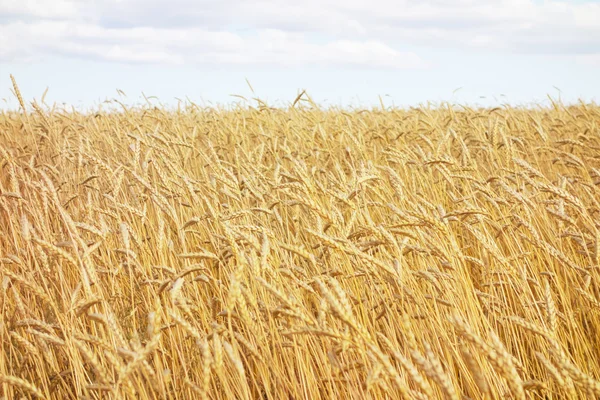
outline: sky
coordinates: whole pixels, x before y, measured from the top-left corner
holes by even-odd
[[[531,0],[92,0],[0,0],[0,109],[17,107],[9,74],[13,74],[26,101],[40,100],[47,88],[44,103],[73,106],[79,109],[95,109],[111,98],[131,105],[151,103],[172,106],[187,99],[203,106],[229,105],[238,102],[253,104],[256,97],[273,106],[288,106],[303,89],[320,105],[349,107],[384,106],[409,107],[429,102],[487,106],[548,104],[548,97],[568,103],[580,100],[600,102],[600,0],[569,0],[547,1]]]

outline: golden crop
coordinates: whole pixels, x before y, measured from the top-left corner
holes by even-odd
[[[62,399],[317,399],[321,398],[490,399],[563,399],[600,398],[600,107],[593,105],[482,109],[452,107],[357,111],[325,110],[301,101],[287,109],[247,108],[217,111],[188,104],[172,111],[152,107],[124,108],[119,112],[76,113],[36,105],[27,112],[20,94],[21,111],[0,113],[0,397]]]

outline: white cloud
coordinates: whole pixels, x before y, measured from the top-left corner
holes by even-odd
[[[415,53],[402,50],[416,46],[445,47],[524,53],[571,54],[579,57],[600,52],[600,4],[588,2],[513,0],[369,0],[296,0],[93,0],[84,2],[67,0],[0,0],[0,61],[31,60],[58,54],[125,62],[247,64],[265,63],[283,65],[356,65],[382,68],[420,68],[427,64]]]
[[[199,28],[174,29],[141,27],[127,28],[106,28],[96,25],[62,21],[45,21],[28,23],[20,22],[3,25],[0,31],[0,60],[33,61],[42,59],[47,56],[58,55],[137,63],[168,63],[179,64],[187,62],[202,64],[272,64],[288,66],[303,65],[353,65],[389,68],[417,68],[426,65],[416,54],[399,52],[381,43],[374,41],[335,40],[320,44],[309,43],[303,33],[291,33],[273,29],[260,30],[256,35],[244,36],[229,32],[212,31]]]
[[[46,0],[0,0],[0,15],[6,18],[29,18],[33,17],[46,18],[75,18],[79,16],[81,11],[79,7],[75,1],[67,0],[54,0],[50,1]]]
[[[598,54],[590,54],[582,55],[577,57],[577,62],[582,65],[600,68],[600,53],[596,53]]]

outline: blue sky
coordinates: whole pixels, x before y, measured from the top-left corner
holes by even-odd
[[[288,0],[52,0],[0,0],[0,108],[15,108],[16,102],[10,91],[10,74],[14,74],[26,100],[40,99],[47,87],[46,103],[68,104],[83,109],[95,108],[105,99],[118,98],[128,104],[143,103],[142,94],[157,97],[163,104],[176,105],[178,99],[188,98],[203,105],[226,104],[240,100],[231,94],[260,98],[275,106],[292,102],[299,90],[306,89],[313,99],[324,105],[361,106],[378,105],[380,95],[385,105],[410,106],[429,101],[489,105],[508,103],[518,105],[546,102],[548,95],[566,102],[600,100],[600,1],[463,0],[369,0],[305,0],[301,2]],[[116,88],[126,92],[127,98],[117,94]],[[250,92],[246,79],[251,83],[255,93]]]

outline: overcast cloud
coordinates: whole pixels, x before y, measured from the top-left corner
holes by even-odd
[[[378,0],[365,1],[351,0],[265,0],[253,1],[231,0],[113,0],[78,1],[62,0],[0,0],[0,62],[42,61],[48,57],[55,56],[133,63],[242,65],[255,64],[284,65],[349,65],[378,68],[426,68],[429,64],[413,48],[418,47],[523,53],[574,55],[585,63],[597,63],[600,53],[600,4],[583,2],[508,0],[440,0],[418,1]]]

